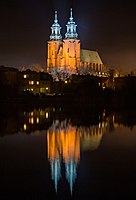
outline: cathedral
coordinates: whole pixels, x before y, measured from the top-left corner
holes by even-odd
[[[72,8],[71,7],[69,21],[67,22],[66,29],[65,37],[63,40],[61,33],[61,27],[58,21],[57,12],[56,10],[55,13],[55,17],[54,22],[51,27],[51,32],[50,39],[48,42],[48,46],[47,67],[47,72],[52,73],[56,70],[60,71],[58,72],[63,72],[63,74],[67,74],[69,76],[72,74],[85,74],[93,72],[101,73],[104,69],[104,65],[97,51],[86,50],[84,49],[80,49],[80,40],[78,37],[77,29],[76,31],[77,26],[73,18]]]

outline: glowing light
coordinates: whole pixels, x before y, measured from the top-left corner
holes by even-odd
[[[40,92],[43,93],[45,93],[45,88],[40,88]]]
[[[65,83],[67,84],[68,82],[66,79]]]
[[[32,117],[33,118],[29,118],[29,122],[30,124],[34,124],[34,118]]]
[[[34,83],[34,81],[29,81],[29,85],[33,85]]]
[[[39,117],[36,118],[36,122],[38,125],[39,121]]]
[[[40,110],[40,116],[44,116],[45,115],[45,111],[44,110]]]
[[[25,78],[27,78],[27,75],[25,74],[22,76]]]
[[[36,84],[39,85],[39,81],[36,81]]]
[[[47,111],[46,114],[46,120],[49,116],[48,112]]]
[[[113,115],[113,124],[115,121],[115,115]]]
[[[102,128],[104,128],[105,127],[105,123],[103,121],[102,123]]]
[[[25,123],[23,127],[24,131],[26,131],[27,127]]]
[[[46,91],[47,90],[50,88],[46,87]]]

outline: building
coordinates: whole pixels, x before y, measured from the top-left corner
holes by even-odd
[[[97,51],[88,50],[84,49],[81,49],[80,52],[80,56],[81,60],[80,64],[80,68],[86,68],[86,67],[90,70],[96,71],[98,72],[102,72],[104,69],[105,68],[103,63]]]
[[[53,68],[57,68],[59,67],[63,72],[65,71],[71,73],[75,73],[76,67],[80,65],[80,40],[78,39],[78,35],[76,31],[76,25],[73,19],[72,12],[72,8],[70,12],[70,17],[68,22],[66,26],[67,26],[67,32],[66,32],[64,40],[62,40],[62,37],[60,32],[61,28],[58,22],[57,16],[57,12],[55,12],[55,17],[54,22],[51,28],[50,42],[49,40],[48,42],[48,49],[47,68],[48,72],[50,72],[55,69]]]
[[[73,18],[72,9],[71,7],[70,13],[70,17],[68,22],[66,26],[67,28],[64,39],[62,39],[61,31],[61,27],[58,21],[57,15],[57,11],[55,11],[55,17],[53,25],[51,27],[51,32],[50,39],[48,42],[48,48],[47,67],[47,71],[52,74],[56,77],[58,73],[62,73],[63,78],[66,78],[72,74],[76,74],[81,72],[81,74],[88,73],[89,73],[89,70],[92,71],[102,72],[104,70],[104,66],[102,61],[97,51],[92,51],[88,50],[80,49],[80,40],[78,37],[77,29],[76,31],[77,26]]]
[[[40,94],[47,94],[47,95],[51,93],[52,77],[48,73],[40,72],[38,73],[34,71],[29,70],[25,70],[27,71],[20,72],[19,89],[19,94],[30,93],[35,94],[33,95]]]

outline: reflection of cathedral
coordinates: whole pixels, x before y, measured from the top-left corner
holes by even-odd
[[[58,182],[61,177],[61,164],[64,163],[65,165],[65,175],[68,182],[69,182],[70,188],[71,193],[72,193],[73,185],[75,181],[76,175],[77,164],[78,164],[80,157],[80,136],[76,131],[74,127],[69,126],[65,126],[65,121],[60,123],[59,125],[57,121],[53,124],[51,130],[50,128],[47,135],[48,149],[48,158],[50,162],[51,166],[52,180],[54,180],[56,192],[57,190],[57,188]]]
[[[63,121],[59,122],[61,121],[56,120],[49,129],[47,133],[48,156],[51,168],[51,175],[53,182],[54,180],[55,188],[55,189],[57,193],[58,183],[62,176],[61,171],[62,164],[66,165],[65,166],[65,176],[69,184],[71,193],[72,195],[73,187],[74,183],[77,176],[77,167],[80,160],[80,149],[84,150],[96,150],[98,147],[102,138],[105,128],[105,124],[100,124],[97,126],[87,127],[89,128],[81,127],[72,127],[70,121],[68,124],[67,120]],[[81,146],[80,148],[80,144],[81,142]]]
[[[55,12],[55,17],[54,22],[51,28],[51,32],[50,39],[48,42],[48,49],[47,68],[48,72],[52,72],[56,69],[62,70],[65,73],[74,74],[85,69],[93,70],[98,72],[102,72],[104,68],[104,66],[101,60],[97,51],[83,50],[82,48],[80,52],[80,42],[76,28],[77,26],[74,21],[72,12],[72,8],[70,12],[70,17],[68,22],[66,26],[67,28],[64,39],[62,39],[61,32],[61,28],[59,22],[58,24],[57,12]]]
[[[119,124],[115,123],[116,117],[113,115],[107,118],[105,112],[99,117],[99,124],[95,125],[85,126],[72,126],[71,119],[69,118],[64,120],[58,120],[58,113],[61,113],[61,109],[58,111],[53,108],[46,108],[42,109],[37,109],[21,112],[22,114],[20,118],[21,120],[21,125],[20,130],[26,133],[30,133],[30,131],[33,131],[33,134],[40,135],[41,133],[39,129],[43,130],[47,130],[47,145],[48,160],[49,160],[51,172],[51,178],[54,183],[56,192],[57,192],[60,180],[64,178],[69,185],[71,195],[73,191],[73,187],[77,177],[77,168],[80,162],[80,151],[93,151],[97,150],[101,142],[103,135],[107,129],[113,128]],[[53,117],[53,113],[55,114]]]

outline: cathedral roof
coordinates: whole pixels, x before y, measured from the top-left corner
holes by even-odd
[[[103,64],[103,63],[97,51],[82,49],[81,48],[80,53],[81,62],[87,62],[92,63]]]

